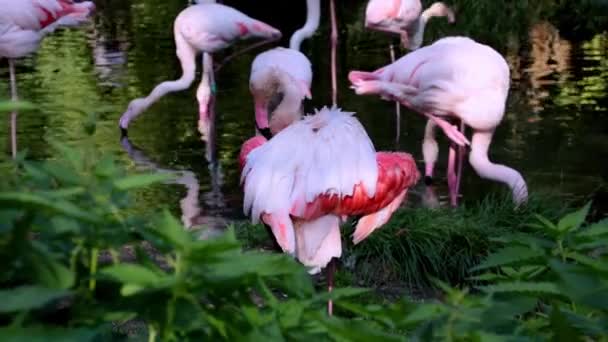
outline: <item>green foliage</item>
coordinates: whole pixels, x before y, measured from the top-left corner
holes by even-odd
[[[116,341],[128,339],[155,341],[244,340],[402,341],[407,340],[492,340],[608,340],[608,220],[586,223],[591,204],[555,220],[555,210],[541,210],[534,204],[518,209],[488,201],[472,208],[449,211],[405,210],[356,249],[362,251],[353,264],[360,265],[363,257],[373,258],[374,254],[359,247],[377,244],[372,238],[377,235],[382,247],[389,249],[394,267],[409,266],[396,251],[424,260],[440,246],[449,251],[436,253],[432,260],[448,264],[458,245],[469,243],[465,249],[480,251],[470,260],[475,288],[453,288],[438,279],[447,268],[436,268],[435,273],[419,273],[443,292],[440,298],[419,303],[404,299],[380,304],[362,288],[338,288],[329,293],[317,290],[303,267],[282,253],[243,250],[232,226],[220,237],[202,241],[165,210],[144,216],[124,215],[131,204],[127,191],[164,180],[158,175],[129,175],[108,156],[99,156],[92,143],[77,150],[53,142],[58,158],[38,163],[19,158],[5,169],[12,170],[0,187],[0,341]],[[479,225],[475,239],[458,233],[458,229],[473,229],[474,224]],[[330,318],[326,312],[326,301],[333,298],[336,314]],[[405,234],[415,248],[406,248],[399,235]],[[342,281],[353,280],[341,274]]]
[[[514,210],[511,198],[507,196],[488,197],[479,203],[467,204],[456,209],[446,208],[438,209],[410,208],[397,211],[390,222],[370,235],[364,242],[345,251],[346,266],[365,284],[376,285],[398,282],[403,282],[415,287],[426,287],[431,285],[431,279],[436,278],[452,283],[460,283],[469,276],[469,269],[476,265],[492,251],[497,245],[493,238],[527,229],[525,225],[539,212],[551,218],[557,218],[564,210],[563,203],[557,203],[552,199],[538,195],[531,198],[527,206]],[[352,230],[345,229],[343,239],[349,241]],[[529,256],[519,253],[510,253],[509,257],[522,258]],[[501,258],[499,253],[495,258]]]

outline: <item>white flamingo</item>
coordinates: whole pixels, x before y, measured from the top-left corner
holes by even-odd
[[[208,107],[211,100],[213,77],[212,59],[210,54],[226,48],[236,41],[256,37],[275,40],[281,37],[280,31],[260,21],[254,19],[233,8],[210,1],[187,7],[176,18],[174,24],[174,35],[177,56],[180,61],[182,69],[182,76],[177,80],[163,82],[156,86],[148,96],[131,101],[127,109],[121,117],[119,125],[124,135],[130,122],[163,96],[168,93],[187,89],[194,80],[196,67],[195,60],[197,53],[203,52],[203,75],[201,84],[197,91],[197,99],[199,103],[200,122],[207,121]]]
[[[307,0],[307,16],[305,25],[294,33],[290,39],[289,48],[278,47],[259,54],[253,61],[249,80],[250,90],[254,100],[256,120],[256,126],[259,132],[268,138],[288,125],[302,115],[302,102],[304,98],[311,98],[310,88],[313,76],[311,64],[308,58],[299,50],[303,40],[312,36],[319,26],[320,16],[320,0]],[[268,109],[270,104],[278,101],[279,103],[274,109],[271,117],[272,125],[269,124],[269,114]],[[270,130],[271,125],[275,130]]]
[[[488,152],[494,132],[504,115],[510,80],[509,68],[504,58],[492,48],[465,37],[447,37],[439,40],[433,44],[414,51],[408,54],[389,65],[372,72],[353,71],[349,73],[349,78],[357,94],[379,94],[382,98],[395,100],[427,117],[433,122],[432,130],[426,134],[434,136],[435,125],[441,127],[449,138],[461,147],[470,143],[467,138],[455,127],[444,120],[448,118],[457,118],[473,130],[469,160],[471,165],[481,177],[505,183],[511,189],[514,201],[519,204],[527,200],[527,185],[519,172],[509,167],[493,163],[488,158]],[[448,184],[450,188],[450,197],[452,205],[456,205],[457,197],[457,179],[455,169],[455,148],[451,145],[448,163]],[[437,157],[438,148],[436,144],[425,144],[425,159],[427,176],[432,172],[433,164]]]

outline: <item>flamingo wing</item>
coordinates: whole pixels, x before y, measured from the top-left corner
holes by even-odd
[[[269,214],[277,212],[287,212],[296,217],[302,215],[306,209],[306,204],[312,202],[319,196],[323,195],[343,197],[352,196],[356,185],[360,183],[368,197],[375,196],[378,173],[375,150],[371,141],[360,122],[351,113],[343,112],[338,109],[324,108],[317,113],[291,125],[272,138],[269,142],[248,153],[242,173],[244,183],[244,211],[251,214],[252,221],[256,223],[262,213]]]

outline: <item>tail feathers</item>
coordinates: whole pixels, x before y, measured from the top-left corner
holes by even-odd
[[[297,257],[300,262],[306,266],[310,267],[309,273],[314,274],[318,273],[330,262],[332,258],[339,258],[342,252],[339,225],[340,217],[332,215],[327,215],[311,221],[297,223],[295,227],[297,248]]]
[[[399,208],[405,197],[407,190],[405,190],[395,198],[389,205],[374,213],[365,216],[360,219],[353,235],[353,240],[354,244],[357,244],[366,238],[375,230],[388,222],[394,211]]]

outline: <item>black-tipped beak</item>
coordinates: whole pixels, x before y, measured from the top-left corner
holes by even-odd
[[[259,130],[262,135],[268,140],[270,140],[272,138],[272,134],[269,128],[267,126],[266,128],[260,129]]]
[[[270,127],[260,128],[259,127],[256,121],[256,128],[260,133],[263,136],[268,140],[270,140],[272,137],[273,136],[269,128]]]

